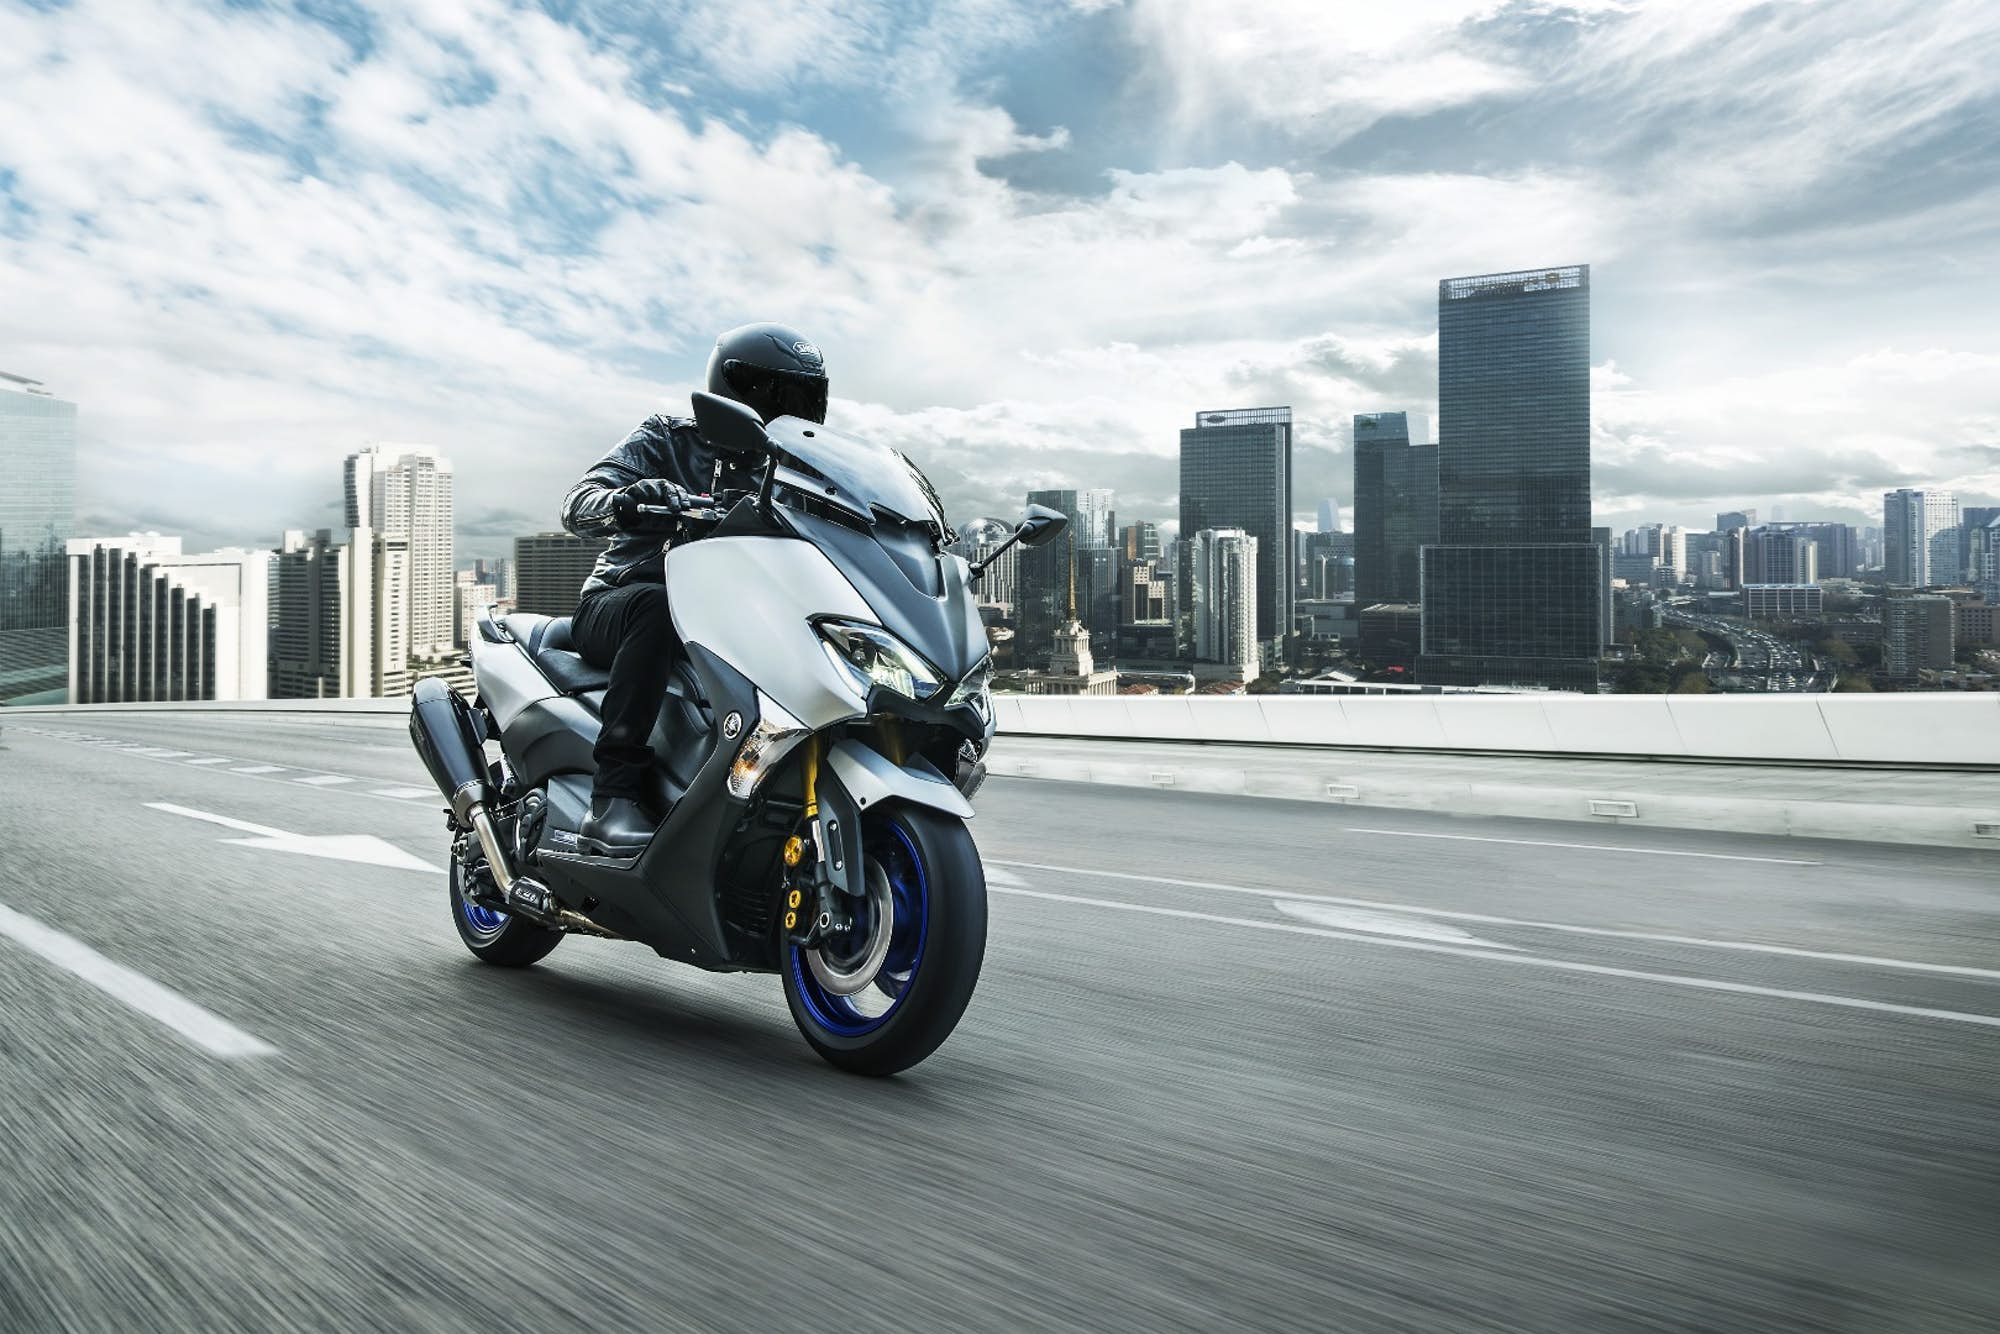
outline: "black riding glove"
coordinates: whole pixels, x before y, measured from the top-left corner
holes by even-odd
[[[691,496],[681,485],[664,478],[646,478],[618,489],[612,496],[613,512],[621,528],[640,529],[659,526],[662,516],[640,515],[640,507],[668,509],[678,514],[691,506]]]

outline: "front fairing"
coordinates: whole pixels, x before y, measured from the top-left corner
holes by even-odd
[[[817,545],[853,586],[880,625],[926,659],[954,685],[986,658],[989,646],[971,587],[968,567],[960,557],[938,551],[927,529],[882,518],[867,529],[797,508],[780,507],[781,521],[799,536]]]

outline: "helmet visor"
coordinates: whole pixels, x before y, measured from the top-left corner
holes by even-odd
[[[733,359],[725,365],[725,377],[739,400],[759,413],[767,422],[781,416],[795,416],[818,423],[824,423],[828,404],[828,379],[822,375],[810,375],[758,366]]]

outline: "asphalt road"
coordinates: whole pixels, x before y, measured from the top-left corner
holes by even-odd
[[[1926,1331],[2000,1328],[2000,901],[1993,853],[1500,821],[996,778],[974,830],[994,877],[990,955],[967,1020],[937,1056],[903,1077],[871,1083],[825,1068],[795,1033],[774,978],[696,974],[629,944],[574,939],[526,973],[479,966],[450,929],[441,874],[442,822],[395,718],[43,715],[0,726],[0,1330],[855,1330]],[[294,835],[353,838],[303,852]]]

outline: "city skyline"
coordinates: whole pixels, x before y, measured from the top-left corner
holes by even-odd
[[[1976,503],[2000,499],[1989,393],[2000,350],[1988,320],[2000,250],[1987,194],[1996,147],[1981,118],[2000,17],[1980,6],[1512,6],[1467,0],[1405,12],[1314,4],[996,3],[916,22],[889,5],[804,6],[783,26],[720,10],[691,25],[637,6],[570,22],[496,3],[462,10],[102,6],[86,1],[7,14],[0,80],[21,111],[0,128],[0,277],[16,297],[0,313],[11,368],[92,406],[80,443],[108,465],[81,496],[80,531],[181,531],[196,545],[276,541],[268,514],[308,528],[339,523],[315,489],[325,465],[371,439],[423,439],[452,454],[463,473],[459,538],[468,555],[502,555],[513,536],[546,528],[563,486],[649,411],[682,409],[714,330],[750,318],[791,318],[827,348],[841,427],[910,450],[957,513],[992,513],[1030,488],[1112,487],[1132,517],[1173,517],[1173,430],[1210,402],[1290,402],[1298,423],[1297,495],[1349,501],[1345,423],[1357,411],[1433,411],[1429,283],[1555,254],[1589,260],[1597,271],[1596,514],[1621,529],[1640,516],[1696,527],[1704,514],[1757,502],[1866,523],[1880,491],[1921,483]],[[125,89],[117,127],[44,108],[110,107],[102,88]],[[217,53],[248,46],[258,58],[225,68]]]

